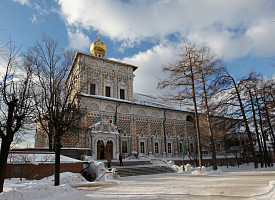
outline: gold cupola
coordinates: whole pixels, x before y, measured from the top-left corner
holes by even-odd
[[[102,42],[100,40],[100,33],[98,33],[98,40],[92,43],[90,47],[90,51],[93,56],[102,57],[104,57],[106,52],[106,45]]]

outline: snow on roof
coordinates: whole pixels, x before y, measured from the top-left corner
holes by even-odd
[[[166,109],[183,111],[178,105],[170,103],[165,102],[163,99],[151,95],[147,95],[138,93],[133,93],[134,99],[133,101],[120,99],[116,98],[103,96],[97,95],[92,95],[84,93],[81,93],[82,96],[88,97],[92,97],[100,99],[108,100],[126,103],[132,104],[141,105],[159,108]]]
[[[149,95],[142,94],[138,93],[133,93],[134,98],[134,102],[138,104],[143,105],[155,107],[162,108],[170,109],[174,109],[176,108],[172,105],[168,104],[161,99],[157,97]]]
[[[40,164],[45,163],[50,164],[55,162],[55,154],[53,153],[43,153],[25,152],[10,152],[8,159],[8,164]],[[76,159],[61,155],[60,158],[60,162],[61,164],[70,163],[87,163],[84,161],[78,160]]]

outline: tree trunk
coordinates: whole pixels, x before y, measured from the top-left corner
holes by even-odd
[[[256,115],[254,107],[253,99],[251,90],[249,88],[249,93],[251,104],[252,111],[253,115],[253,119],[256,133],[258,145],[259,147],[259,151],[260,155],[259,158],[260,156],[261,167],[263,167],[264,159],[263,153],[262,150],[262,145],[260,141],[258,129],[256,118]]]
[[[7,164],[7,160],[9,151],[8,151],[6,146],[7,146],[3,141],[2,143],[1,149],[0,162],[0,193],[3,192],[4,182],[6,170]]]
[[[17,107],[16,108],[16,104],[17,100],[15,99],[5,104],[8,106],[8,112],[6,124],[7,126],[5,127],[6,131],[6,136],[1,129],[1,137],[2,141],[1,143],[0,162],[0,193],[3,192],[4,182],[7,164],[7,161],[10,148],[15,132],[17,132],[21,126],[21,117],[17,116],[17,119],[15,127],[14,126],[14,122],[15,114],[14,112]]]
[[[7,135],[4,140],[2,137],[1,149],[0,156],[0,193],[4,192],[3,191],[5,175],[6,174],[7,162],[9,151],[12,140],[11,140],[9,135]]]
[[[211,144],[211,148],[213,164],[213,169],[216,170],[217,170],[217,168],[216,154],[214,138],[213,134],[211,122],[209,113],[209,109],[207,97],[207,94],[205,86],[205,81],[203,73],[201,72],[203,86],[204,96],[205,104],[206,118],[208,126],[209,135],[210,135]]]
[[[271,137],[273,141],[273,149],[275,153],[275,138],[273,130],[270,119],[269,114],[269,112],[267,108],[266,103],[265,94],[262,98],[264,103],[264,106],[266,118],[269,128]]]
[[[247,120],[244,109],[241,99],[239,92],[234,79],[231,77],[232,82],[233,80],[234,87],[236,91],[237,97],[239,102],[242,115],[244,123],[245,123],[245,129],[248,136],[249,141],[249,145],[250,151],[251,152],[254,164],[254,168],[257,168],[258,166],[256,157],[254,147],[252,138],[251,134]]]
[[[258,94],[255,94],[257,107],[258,111],[259,120],[260,124],[261,133],[263,142],[263,148],[264,158],[265,166],[266,168],[268,164],[268,166],[270,165],[268,157],[267,149],[266,140],[264,135],[263,124],[262,119],[262,115],[260,109],[259,101],[257,95]]]
[[[196,127],[196,134],[197,142],[197,146],[199,161],[199,167],[202,167],[202,156],[201,149],[200,132],[199,121],[198,116],[196,100],[195,85],[194,80],[194,76],[192,66],[190,68],[191,75],[192,87],[192,93],[194,108],[195,121]]]
[[[60,161],[61,147],[60,138],[56,133],[55,138],[55,166],[54,175],[55,179],[54,182],[54,186],[58,186],[60,183]]]

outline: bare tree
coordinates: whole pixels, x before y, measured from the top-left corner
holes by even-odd
[[[211,119],[211,113],[212,109],[208,101],[214,95],[219,91],[219,85],[213,85],[212,83],[224,68],[223,64],[221,59],[217,59],[215,55],[211,51],[209,47],[205,46],[200,47],[194,44],[188,43],[184,40],[182,49],[183,53],[179,55],[179,59],[176,63],[169,66],[163,68],[163,72],[167,72],[170,73],[170,78],[159,83],[159,88],[163,88],[170,87],[179,90],[179,93],[175,95],[168,95],[175,99],[186,101],[192,101],[189,103],[193,104],[193,108],[195,117],[196,130],[197,136],[197,145],[198,149],[200,166],[201,166],[202,154],[201,156],[200,131],[198,112],[198,108],[201,108],[200,113],[205,114],[206,120],[208,133],[211,142],[210,147],[212,155],[213,165],[213,169],[216,170],[217,168],[216,153],[213,129]]]
[[[199,167],[202,167],[202,158],[200,132],[199,120],[197,104],[197,98],[196,87],[195,87],[198,74],[197,66],[200,61],[200,53],[196,45],[183,41],[182,46],[182,52],[179,56],[179,59],[174,63],[168,66],[163,67],[162,71],[169,74],[169,77],[165,80],[160,81],[158,84],[158,88],[162,89],[166,88],[170,88],[174,90],[178,90],[178,94],[169,94],[172,100],[176,100],[185,101],[193,105],[196,131],[197,148],[199,159]]]
[[[254,164],[255,169],[256,168],[258,167],[257,160],[255,152],[253,140],[251,131],[250,130],[249,124],[246,113],[245,108],[242,97],[241,96],[242,92],[244,92],[243,83],[245,83],[248,81],[249,77],[248,78],[244,78],[237,83],[236,82],[235,80],[229,73],[225,68],[222,75],[218,77],[217,82],[214,83],[217,84],[221,84],[225,86],[229,86],[229,88],[226,88],[222,91],[224,92],[226,97],[222,101],[224,102],[219,105],[225,105],[227,108],[227,113],[230,108],[233,114],[240,112],[240,117],[241,117],[244,124],[246,134],[247,134],[249,142],[249,152],[251,153]]]
[[[6,47],[1,50],[6,51],[1,54],[1,58],[5,61],[5,72],[1,74],[0,93],[0,133],[1,141],[0,164],[0,194],[3,190],[3,188],[6,170],[9,151],[15,135],[25,124],[26,120],[29,115],[31,111],[32,102],[30,97],[30,91],[32,71],[30,68],[28,63],[23,61],[19,56],[19,49],[15,47],[14,43],[10,41]],[[7,51],[4,50],[8,47]]]
[[[205,113],[206,117],[206,121],[208,126],[208,132],[210,139],[211,142],[210,147],[212,155],[213,167],[214,170],[217,170],[216,152],[215,145],[213,127],[211,120],[211,116],[210,114],[213,109],[209,103],[209,99],[216,94],[222,86],[218,85],[214,85],[212,84],[215,79],[219,76],[221,71],[224,70],[224,67],[221,59],[217,59],[215,55],[211,52],[210,48],[206,46],[202,46],[199,50],[200,56],[199,63],[197,67],[199,75],[198,79],[201,81],[197,84],[199,89],[200,89],[202,94],[200,97],[202,112]]]
[[[261,167],[263,167],[265,160],[265,156],[263,155],[262,144],[260,139],[260,135],[258,130],[258,126],[256,118],[256,113],[254,104],[254,100],[253,95],[251,89],[248,89],[251,105],[253,119],[255,131],[257,139],[259,150],[260,157]]]
[[[267,146],[266,142],[267,136],[265,132],[268,132],[274,148],[274,137],[272,121],[272,117],[270,117],[270,113],[272,115],[274,107],[274,81],[271,79],[264,78],[260,75],[253,72],[250,75],[251,79],[247,85],[247,89],[250,97],[252,112],[253,120],[259,146],[260,155],[265,165],[270,165],[271,160],[268,156],[267,150]],[[258,111],[258,115],[259,119],[257,122],[256,115],[256,110]],[[258,123],[260,125],[261,135],[259,132],[258,127]],[[255,110],[254,108],[256,104],[256,108]],[[252,88],[253,90],[255,92],[252,92]]]
[[[261,136],[260,134],[263,145],[263,151],[264,157],[265,167],[271,163],[268,162],[270,162],[268,158],[267,148],[266,139],[264,131],[264,127],[263,123],[261,107],[258,96],[256,89],[254,92],[255,94],[255,105],[257,109],[257,113],[258,113],[257,115],[259,119],[258,122],[260,126]]]
[[[33,93],[33,99],[35,103],[36,109],[36,120],[42,130],[47,134],[49,142],[49,151],[53,151],[54,130],[52,120],[49,119],[51,114],[50,112],[54,105],[56,85],[60,84],[59,82],[62,80],[62,76],[65,76],[67,70],[61,71],[60,67],[58,66],[61,61],[61,55],[57,53],[58,49],[57,42],[51,39],[47,36],[43,34],[41,42],[36,41],[35,45],[31,48],[29,50],[25,56],[25,59],[32,63],[34,69],[35,77],[34,85],[32,93]],[[56,80],[60,75],[61,80]]]
[[[256,72],[253,72],[249,73],[248,77],[241,80],[240,85],[240,86],[242,86],[243,93],[242,91],[243,99],[247,99],[246,103],[245,103],[247,108],[246,109],[247,120],[251,123],[251,127],[253,127],[254,124],[255,133],[258,145],[260,162],[261,162],[261,167],[263,167],[264,163],[264,158],[262,144],[258,127],[258,122],[257,124],[255,105],[256,101],[254,93],[253,94],[252,89],[257,90],[259,80],[261,77],[260,75],[255,73]]]
[[[261,99],[263,103],[263,105],[265,116],[265,117],[268,127],[267,131],[268,130],[272,141],[274,152],[275,150],[275,136],[274,134],[272,120],[270,116],[271,110],[275,108],[272,108],[272,105],[274,105],[274,101],[270,100],[270,95],[274,94],[272,92],[268,94],[268,90],[267,88],[271,86],[272,88],[272,85],[267,85],[267,82],[263,82],[262,88],[260,90]],[[274,85],[273,86],[274,88]],[[273,97],[272,98],[273,100]]]
[[[33,91],[33,95],[36,103],[37,117],[43,129],[48,133],[49,139],[49,144],[53,138],[53,143],[55,154],[55,179],[54,186],[59,185],[60,179],[60,153],[62,145],[62,136],[69,131],[73,131],[78,128],[80,124],[79,122],[82,116],[79,102],[78,101],[78,94],[76,91],[75,84],[72,82],[66,85],[65,81],[74,57],[74,51],[59,51],[57,42],[47,36],[43,35],[41,41],[37,41],[33,47],[29,49],[26,59],[32,63],[36,80],[35,85],[36,90]],[[76,79],[78,74],[71,76]]]

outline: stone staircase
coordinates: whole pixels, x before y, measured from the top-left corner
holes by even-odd
[[[130,160],[126,159],[124,160],[123,161],[123,166],[130,166],[145,165],[152,165],[152,163],[148,160]],[[115,160],[114,159],[111,163],[112,168],[113,166],[117,167],[120,166],[120,162]],[[106,161],[105,164],[106,165],[107,165]]]
[[[121,167],[117,168],[118,172],[118,175],[121,177],[130,176],[147,175],[157,174],[166,173],[174,173],[174,170],[171,168],[164,166],[137,166],[133,167]]]
[[[119,162],[112,162],[111,165],[112,168],[116,168],[120,177],[132,176],[147,175],[157,174],[166,173],[172,173],[176,172],[170,167],[165,165],[154,165],[149,161],[127,161],[123,160],[123,166],[119,166]]]

